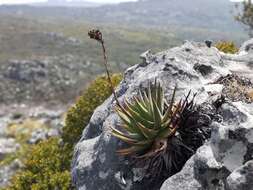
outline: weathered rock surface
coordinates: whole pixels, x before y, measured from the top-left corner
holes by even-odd
[[[243,43],[240,49],[240,52],[244,52],[242,51],[246,52],[253,51],[253,39],[251,39]]]
[[[96,109],[88,125],[84,131],[81,139],[75,148],[72,170],[73,181],[79,190],[99,189],[100,190],[118,190],[122,189],[127,190],[137,190],[146,189],[155,190],[159,189],[166,190],[174,189],[191,190],[228,190],[226,180],[231,173],[248,161],[252,160],[253,122],[253,107],[252,102],[235,101],[226,96],[225,102],[215,104],[216,110],[212,108],[213,104],[222,93],[226,84],[221,83],[217,84],[215,83],[219,78],[234,74],[238,75],[239,78],[247,76],[252,81],[253,71],[251,65],[251,53],[244,54],[243,60],[240,54],[231,56],[220,52],[215,48],[209,48],[203,43],[186,42],[184,45],[150,56],[142,55],[143,60],[149,60],[146,64],[142,63],[127,69],[123,80],[117,89],[117,93],[120,101],[125,98],[129,99],[136,94],[138,88],[146,87],[149,81],[159,80],[165,91],[165,95],[168,100],[176,83],[180,86],[177,95],[177,101],[190,90],[197,93],[196,103],[200,106],[201,110],[213,114],[212,133],[211,139],[204,145],[200,147],[194,156],[190,158],[181,171],[170,177],[162,184],[162,182],[150,186],[144,178],[140,169],[130,167],[129,162],[114,152],[123,145],[120,141],[111,135],[111,131],[110,126],[114,126],[120,121],[113,108],[115,104],[113,97],[109,98],[106,102]],[[247,68],[247,72],[242,72],[241,68]]]
[[[215,156],[216,160],[223,164],[230,172],[241,166],[246,162],[253,159],[253,135],[252,137],[253,131],[253,108],[252,104],[244,104],[237,102],[236,103],[226,104],[222,105],[221,110],[221,115],[223,118],[223,122],[219,124],[214,122],[213,132],[212,130],[211,146]]]
[[[160,189],[163,190],[173,190],[177,189],[184,190],[201,190],[201,185],[194,177],[194,166],[195,164],[194,159],[194,155],[192,158],[187,161],[184,167],[181,171],[180,173],[176,174],[165,181]]]
[[[253,160],[251,160],[244,165],[233,171],[227,179],[227,189],[230,190],[252,190],[253,188]]]

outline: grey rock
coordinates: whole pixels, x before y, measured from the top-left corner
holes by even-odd
[[[225,183],[224,183],[229,173],[221,164],[216,161],[209,143],[206,144],[199,148],[194,156],[191,157],[186,163],[183,169],[178,173],[167,179],[163,184],[160,190],[172,190],[176,189],[185,190],[224,190]]]
[[[32,132],[31,137],[28,141],[29,144],[35,144],[39,142],[39,141],[46,140],[47,138],[47,130],[45,129],[39,129],[37,130]]]
[[[60,134],[59,130],[55,129],[49,129],[47,133],[47,137],[56,137],[60,136]]]
[[[153,61],[155,57],[151,52],[151,50],[148,50],[146,51],[140,55],[140,58],[144,61],[139,65],[141,66],[145,66]]]
[[[253,51],[253,38],[243,43],[242,46],[241,46],[239,51],[242,52],[246,52]]]
[[[179,88],[175,98],[178,100],[190,90],[197,93],[196,103],[205,111],[212,115],[212,119],[220,122],[211,124],[213,128],[211,141],[201,147],[180,172],[168,178],[164,184],[162,180],[151,187],[143,176],[143,171],[139,168],[132,168],[128,160],[115,154],[116,150],[122,147],[123,143],[111,135],[111,126],[116,126],[119,121],[119,118],[113,109],[115,105],[115,100],[112,96],[96,109],[89,123],[86,127],[79,142],[75,148],[72,167],[72,175],[73,181],[78,190],[94,189],[105,190],[109,189],[116,190],[138,190],[144,189],[157,190],[162,186],[163,190],[170,189],[196,189],[225,190],[225,180],[230,173],[235,169],[251,158],[252,154],[252,124],[253,118],[252,105],[247,105],[240,102],[235,102],[224,104],[217,112],[212,108],[213,94],[218,97],[222,90],[222,85],[219,85],[219,89],[211,84],[219,77],[234,73],[227,65],[233,61],[213,47],[209,48],[203,43],[187,42],[180,47],[176,47],[169,50],[155,54],[150,60],[148,64],[144,64],[136,65],[126,70],[123,80],[116,90],[120,103],[124,98],[129,99],[138,93],[138,89],[147,87],[149,82],[157,79],[161,84],[165,91],[165,98],[169,100],[175,84],[178,84]],[[238,67],[248,62],[238,62],[235,61]],[[202,67],[197,69],[196,65]],[[184,188],[182,184],[186,184]]]
[[[231,172],[237,168],[241,166],[247,161],[253,159],[252,141],[253,135],[252,137],[253,125],[252,121],[253,119],[252,110],[252,105],[248,104],[236,103],[230,104],[224,104],[221,109],[221,114],[224,120],[222,123],[214,123],[213,128],[211,140],[211,145],[216,159],[221,163]]]
[[[253,159],[242,166],[238,168],[231,173],[227,179],[227,190],[253,190]]]
[[[43,140],[45,140],[51,137],[58,137],[60,134],[58,129],[45,129],[41,128],[43,129],[38,129],[32,132],[31,137],[28,141],[29,144],[35,144]]]
[[[0,118],[0,138],[5,138],[6,136],[6,130],[8,126],[9,121],[10,123],[10,118],[3,115],[1,115]]]
[[[201,184],[202,189],[213,190],[223,190],[225,185],[224,182],[228,175],[229,175],[229,171],[220,163],[215,159],[211,146],[208,144],[204,145],[198,149],[198,150],[194,156],[194,176],[197,181]]]
[[[0,141],[0,161],[8,154],[14,153],[19,148],[19,144],[17,143],[16,143],[15,139],[11,138],[1,138]]]
[[[13,161],[10,165],[2,166],[0,168],[0,187],[3,188],[7,186],[8,184],[9,186],[9,182],[11,178],[15,173],[15,172],[23,166],[21,162],[19,162],[21,161],[17,159]]]
[[[119,121],[119,119],[113,108],[115,104],[115,100],[111,97],[101,106],[96,109],[88,125],[84,131],[82,138],[76,147],[74,156],[72,173],[73,175],[73,180],[79,189],[92,189],[96,188],[101,189],[142,189],[144,184],[137,181],[139,180],[140,173],[135,171],[137,169],[129,170],[129,163],[124,159],[116,155],[115,151],[123,145],[119,140],[112,136],[110,126],[115,126]],[[208,48],[204,45],[187,43],[180,48],[176,48],[170,51],[155,55],[155,58],[148,64],[144,66],[135,66],[127,70],[124,79],[116,91],[121,102],[123,98],[130,98],[137,93],[138,88],[147,87],[149,81],[159,80],[164,88],[167,98],[170,98],[175,83],[179,83],[178,97],[187,93],[190,89],[201,92],[204,85],[201,80],[202,75],[194,70],[194,64],[188,61],[189,56],[196,59],[195,53],[200,54],[199,59],[201,59],[201,52],[196,51],[195,45],[206,50]],[[87,143],[91,142],[94,137],[96,140],[96,145],[89,151],[92,156],[87,156],[87,151],[82,150],[81,147],[87,147]],[[202,93],[202,100],[206,99],[208,94]],[[172,54],[176,58],[172,62],[170,58]],[[91,160],[84,163],[83,161],[84,157]],[[191,52],[185,52],[185,48],[190,48]],[[218,70],[214,69],[217,75],[220,75]],[[103,155],[103,159],[99,159],[99,155]],[[155,190],[156,187],[149,187]],[[208,64],[207,59],[205,64]],[[216,63],[219,62],[217,58]],[[95,181],[91,179],[96,179]]]
[[[177,189],[184,190],[202,190],[202,185],[195,179],[194,174],[194,167],[195,163],[194,160],[194,155],[193,157],[189,159],[186,163],[184,167],[180,172],[169,178],[165,181],[160,189],[161,190],[173,190]]]

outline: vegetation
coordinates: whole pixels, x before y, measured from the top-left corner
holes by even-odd
[[[240,11],[236,17],[235,17],[237,21],[241,22],[243,24],[248,27],[250,37],[253,37],[253,5],[251,0],[244,0],[242,3],[242,10],[240,10]],[[237,5],[237,9],[238,8],[240,9],[241,7]]]
[[[11,184],[6,190],[49,190],[53,189],[68,190],[72,188],[71,186],[70,167],[70,163],[72,158],[73,146],[80,138],[84,128],[88,123],[92,115],[95,108],[111,95],[111,89],[106,77],[104,76],[100,76],[93,82],[89,86],[82,96],[80,96],[75,105],[68,111],[66,119],[65,126],[63,127],[62,140],[58,138],[52,138],[35,145],[28,146],[26,142],[32,129],[36,129],[40,125],[36,122],[33,122],[29,120],[22,124],[21,126],[13,124],[10,128],[9,135],[19,139],[19,142],[23,142],[24,148],[20,149],[23,151],[18,152],[14,155],[11,155],[4,161],[9,163],[16,158],[21,158],[24,163],[24,168],[13,177]],[[122,77],[119,73],[112,75],[112,84],[115,86],[120,82]]]
[[[83,22],[75,20],[65,20],[59,19],[53,20],[47,17],[42,18],[25,16],[21,17],[9,14],[1,14],[0,31],[2,36],[1,41],[2,46],[0,48],[0,63],[6,63],[7,60],[12,59],[43,59],[52,56],[60,56],[70,54],[74,56],[78,60],[85,62],[89,61],[93,64],[86,68],[88,76],[90,70],[91,72],[97,74],[101,74],[100,69],[101,65],[97,64],[101,59],[101,57],[97,55],[98,49],[95,44],[90,42],[88,38],[83,33],[95,24],[88,22]],[[174,35],[172,31],[168,32],[158,31],[156,29],[144,30],[140,28],[125,26],[121,26],[110,24],[96,24],[95,26],[103,29],[104,33],[108,40],[108,46],[110,46],[110,60],[114,71],[122,71],[122,65],[132,65],[137,63],[139,55],[144,51],[151,48],[155,51],[172,47],[180,43],[180,39]],[[12,48],[14,46],[17,48]]]
[[[102,77],[98,77],[95,81],[93,81],[84,93],[77,101],[75,105],[68,111],[66,118],[65,125],[63,128],[63,132],[62,137],[65,144],[71,149],[80,138],[83,130],[84,128],[88,123],[93,113],[94,109],[105,101],[111,94],[111,88],[105,76],[100,76]],[[114,74],[112,77],[112,82],[113,86],[116,86],[121,80],[122,76],[119,74]]]
[[[11,186],[6,189],[8,190],[47,190],[54,189],[69,190],[71,186],[71,181],[69,169],[70,161],[65,155],[65,153],[59,143],[59,138],[53,138],[33,146],[27,154],[26,161],[24,162],[24,166],[23,170],[17,173],[12,180]]]
[[[208,135],[205,131],[202,125],[198,125],[196,122],[200,116],[194,105],[194,99],[188,101],[190,94],[184,100],[174,104],[176,89],[175,87],[170,103],[168,105],[165,100],[163,90],[159,83],[155,82],[154,86],[149,83],[149,87],[142,92],[141,90],[138,96],[134,97],[132,103],[126,100],[122,105],[117,107],[117,112],[123,123],[119,126],[120,130],[112,127],[112,134],[129,145],[131,146],[117,151],[120,155],[125,156],[135,159],[138,164],[142,164],[146,171],[146,176],[152,176],[151,181],[155,181],[157,176],[161,177],[170,175],[181,169],[185,162],[204,142]]]
[[[169,105],[166,105],[169,109],[165,110],[165,104],[164,93],[162,88],[159,83],[154,85],[150,85],[143,93],[139,92],[139,96],[134,98],[134,103],[130,103],[129,101],[125,100],[122,106],[117,108],[117,113],[125,124],[120,126],[126,133],[120,131],[114,128],[113,127],[112,134],[120,139],[125,142],[131,145],[131,148],[124,149],[117,151],[122,155],[137,154],[145,154],[140,156],[151,156],[156,153],[162,151],[166,149],[167,143],[167,139],[175,134],[177,126],[177,123],[175,122],[181,108],[179,106],[176,108],[173,107],[176,88],[175,88],[172,99]],[[148,153],[144,152],[148,150]]]
[[[18,159],[22,161],[24,161],[28,150],[29,150],[31,145],[30,145],[26,142],[30,139],[32,132],[38,129],[48,128],[49,127],[43,124],[39,121],[32,119],[26,119],[20,123],[18,122],[19,123],[14,122],[9,125],[7,129],[7,133],[8,137],[14,138],[20,145],[20,146],[16,152],[9,154],[1,161],[0,162],[0,166],[8,165],[16,159]]]
[[[215,46],[216,48],[225,53],[228,53],[233,54],[237,53],[239,49],[238,48],[235,44],[236,43],[232,42],[220,41],[222,42],[218,42]]]

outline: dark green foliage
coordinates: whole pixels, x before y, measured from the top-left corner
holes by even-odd
[[[201,113],[195,105],[194,102],[194,97],[189,101],[190,91],[188,95],[181,103],[175,105],[181,106],[179,113],[175,122],[177,123],[177,133],[167,139],[167,145],[165,150],[160,152],[153,157],[145,160],[143,164],[148,166],[148,170],[147,172],[150,176],[147,177],[153,177],[151,181],[159,183],[159,179],[166,179],[170,176],[180,171],[184,165],[187,160],[191,157],[200,146],[204,144],[205,140],[210,137],[210,119],[206,115]],[[159,176],[157,179],[153,176]]]
[[[26,161],[25,161],[23,170],[16,174],[12,180],[12,185],[6,189],[9,190],[47,190],[54,189],[67,190],[71,189],[71,179],[69,169],[70,161],[65,155],[65,153],[62,147],[59,143],[59,138],[53,138],[33,146],[29,152],[28,150]]]
[[[218,42],[215,46],[216,48],[225,53],[228,53],[233,54],[237,53],[239,49],[237,47],[234,42],[220,41],[222,42]]]
[[[63,130],[63,142],[61,143],[59,138],[52,138],[33,146],[26,152],[24,160],[24,168],[13,177],[11,184],[6,190],[67,190],[72,189],[71,185],[70,166],[74,144],[78,141],[84,128],[87,124],[95,108],[108,98],[111,94],[111,89],[106,77],[102,76],[96,79],[88,88],[71,109],[67,112],[66,124]],[[122,78],[120,74],[116,74],[112,76],[112,82],[115,87]]]
[[[98,78],[93,82],[91,84],[81,97],[77,100],[76,104],[71,108],[68,111],[62,136],[63,140],[67,147],[71,148],[72,150],[73,145],[80,139],[82,132],[84,128],[88,123],[93,113],[94,109],[105,101],[112,93],[111,89],[106,77],[102,76]],[[122,76],[119,74],[114,74],[116,75],[112,75],[112,82],[115,87],[121,80]]]
[[[240,13],[235,17],[237,21],[238,21],[247,26],[249,30],[249,33],[250,37],[253,37],[253,5],[251,0],[244,0],[242,3],[242,10],[240,10]],[[240,6],[238,6],[236,7],[240,9]]]

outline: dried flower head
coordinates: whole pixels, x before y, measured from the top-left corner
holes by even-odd
[[[100,42],[102,42],[103,41],[102,34],[98,29],[92,29],[94,30],[90,30],[88,33],[89,37],[92,39],[94,39]]]

